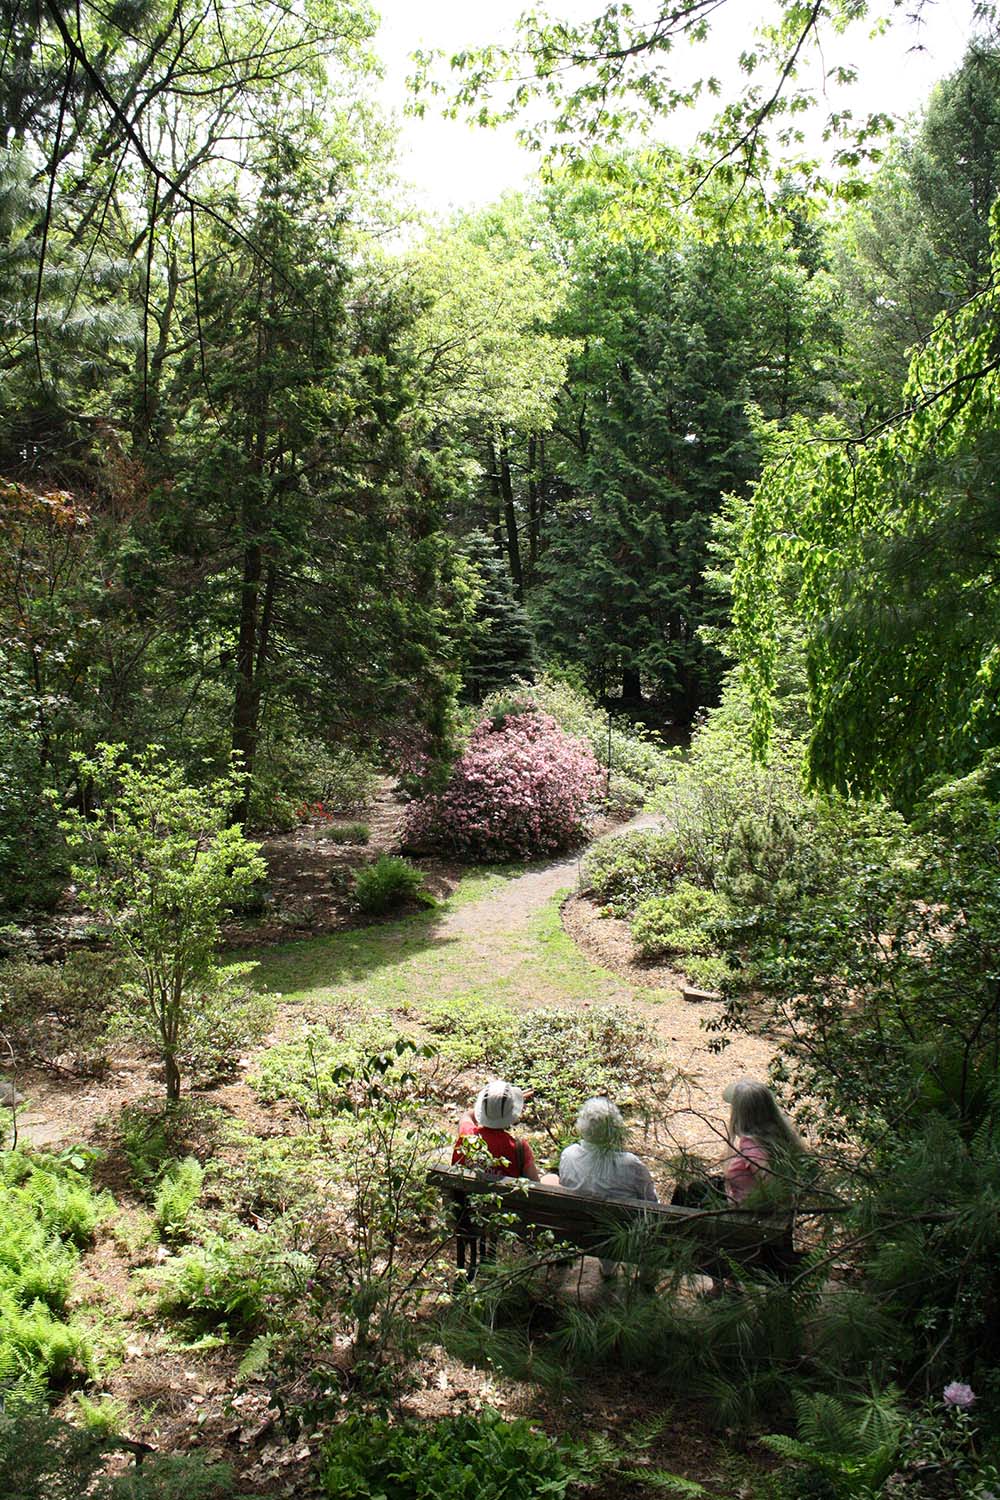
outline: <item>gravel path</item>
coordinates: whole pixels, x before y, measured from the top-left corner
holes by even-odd
[[[726,1040],[706,1031],[705,1024],[717,1018],[722,1007],[714,1002],[693,1003],[682,999],[683,975],[663,965],[651,966],[638,962],[625,923],[602,919],[592,904],[578,899],[568,902],[562,915],[565,929],[605,981],[594,998],[600,1003],[615,1002],[642,1013],[653,1027],[673,1068],[678,1070],[677,1111],[667,1126],[665,1146],[715,1153],[720,1150],[727,1111],[721,1096],[727,1083],[741,1076],[765,1078],[775,1048],[767,1038],[741,1035]],[[470,968],[493,967],[498,974],[508,973],[515,956],[522,957],[529,924],[561,890],[578,890],[582,853],[539,867],[505,884],[500,891],[445,915],[435,930],[436,935],[466,944]],[[662,819],[643,813],[614,833],[659,826]]]

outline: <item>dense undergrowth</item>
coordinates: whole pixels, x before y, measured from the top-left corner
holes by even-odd
[[[523,1428],[472,1415],[433,1427],[397,1417],[419,1385],[421,1364],[443,1355],[537,1387],[557,1404],[628,1368],[659,1401],[695,1403],[702,1424],[769,1442],[782,1468],[750,1460],[739,1482],[764,1500],[914,1500],[923,1495],[986,1497],[995,1484],[997,1299],[991,1268],[999,1256],[995,980],[1000,942],[996,868],[1000,790],[993,767],[937,791],[911,822],[875,803],[862,808],[802,791],[793,739],[764,767],[750,762],[735,690],[659,785],[663,826],[599,843],[584,869],[591,890],[685,967],[712,964],[725,999],[713,1024],[718,1047],[740,1028],[783,1034],[773,1080],[810,1134],[809,1174],[796,1189],[805,1259],[789,1282],[739,1281],[717,1300],[697,1298],[696,1258],[642,1244],[618,1247],[642,1264],[593,1301],[551,1294],[562,1252],[543,1236],[527,1249],[496,1219],[497,1261],[469,1287],[454,1286],[450,1219],[424,1179],[428,1163],[449,1143],[456,1110],[486,1073],[513,1077],[533,1095],[524,1121],[541,1167],[555,1165],[583,1096],[607,1088],[636,1125],[635,1140],[666,1182],[678,1168],[656,1130],[683,1098],[683,1084],[648,1028],[571,947],[552,904],[498,972],[489,954],[471,970],[467,949],[437,935],[438,910],[266,954],[260,978],[283,993],[284,1035],[257,1056],[247,1081],[281,1128],[266,1138],[194,1102],[125,1110],[107,1138],[132,1194],[133,1293],[142,1314],[189,1350],[227,1350],[236,1384],[263,1386],[290,1437],[319,1428],[327,1437],[317,1473],[329,1496],[392,1495],[418,1483],[454,1495],[487,1458],[530,1494],[585,1495],[629,1466],[627,1432],[608,1449],[558,1447]],[[30,1416],[46,1389],[86,1379],[95,1369],[84,1328],[66,1314],[78,1254],[108,1206],[74,1164],[15,1152],[4,1157],[10,1254],[36,1278],[7,1284],[3,1380]],[[99,1461],[59,1427],[29,1433],[66,1471]],[[59,977],[59,1006],[84,1006],[86,969]],[[664,1471],[665,1492],[720,1494],[719,1487]],[[478,872],[468,882],[475,895],[497,889],[508,876]],[[57,1009],[36,1005],[46,1046]],[[654,1462],[645,1458],[633,1471],[653,1484]],[[208,1494],[225,1476],[197,1471]]]
[[[109,1200],[91,1189],[84,1158],[70,1153],[60,1158],[10,1149],[0,1154],[0,1388],[6,1404],[37,1402],[49,1386],[62,1384],[74,1374],[87,1374],[93,1366],[86,1333],[71,1317],[68,1306],[80,1250],[90,1243],[98,1222],[109,1212]]]

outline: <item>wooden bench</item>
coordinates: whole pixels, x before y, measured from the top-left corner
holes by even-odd
[[[802,1254],[793,1249],[791,1216],[763,1215],[735,1208],[699,1209],[629,1200],[610,1200],[519,1179],[495,1176],[458,1166],[439,1166],[428,1171],[427,1182],[440,1190],[456,1211],[456,1264],[471,1277],[484,1254],[489,1254],[490,1220],[498,1215],[513,1218],[516,1235],[525,1239],[532,1230],[549,1230],[558,1244],[567,1244],[584,1253],[619,1260],[641,1262],[652,1248],[659,1254],[672,1240],[694,1270],[720,1278],[732,1274],[735,1266],[745,1273],[789,1277],[802,1261]],[[476,1214],[474,1199],[488,1198],[485,1215]]]

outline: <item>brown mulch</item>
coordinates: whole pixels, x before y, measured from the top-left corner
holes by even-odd
[[[588,958],[640,988],[681,991],[686,982],[683,972],[673,967],[665,960],[644,957],[633,940],[628,922],[604,915],[603,910],[586,895],[575,895],[562,905],[562,918],[564,929]]]

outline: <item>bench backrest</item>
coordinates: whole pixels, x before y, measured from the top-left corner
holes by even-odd
[[[459,1203],[481,1196],[498,1200],[498,1211],[515,1217],[519,1227],[549,1229],[556,1238],[586,1252],[601,1253],[613,1238],[616,1250],[627,1251],[628,1236],[620,1231],[636,1228],[636,1255],[650,1239],[659,1244],[673,1240],[690,1248],[689,1253],[699,1268],[723,1270],[732,1262],[748,1267],[766,1262],[777,1251],[790,1245],[790,1216],[761,1215],[728,1207],[709,1210],[650,1203],[638,1200],[611,1200],[519,1179],[493,1176],[453,1165],[430,1169],[427,1181]],[[623,1252],[617,1258],[633,1258]]]

